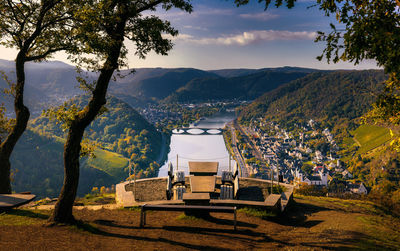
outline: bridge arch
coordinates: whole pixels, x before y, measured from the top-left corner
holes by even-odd
[[[221,128],[199,128],[195,127],[197,128],[178,128],[173,130],[172,133],[176,135],[222,135],[223,133],[223,129]]]

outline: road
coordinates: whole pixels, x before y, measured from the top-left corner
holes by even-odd
[[[236,160],[239,165],[241,177],[249,177],[249,172],[246,167],[245,163],[237,147],[236,142],[236,136],[235,129],[232,122],[230,123],[229,123],[226,125],[230,128],[232,137],[232,149]]]
[[[247,130],[242,128],[237,122],[235,119],[233,126],[234,124],[235,129],[239,130],[239,131],[243,136],[243,137],[247,144],[251,147],[252,151],[252,154],[257,158],[255,159],[263,160],[262,155],[255,143],[251,138],[251,134]]]

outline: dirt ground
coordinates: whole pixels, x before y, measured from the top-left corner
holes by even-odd
[[[212,214],[209,220],[186,217],[180,212],[148,212],[147,217],[147,226],[143,229],[139,227],[140,211],[123,209],[111,210],[78,210],[74,212],[75,217],[84,223],[79,227],[64,226],[48,227],[43,226],[50,212],[46,211],[37,211],[15,210],[0,214],[0,250],[180,250],[250,250],[273,250],[277,249],[290,250],[351,249],[379,250],[386,249],[393,250],[400,249],[400,219],[391,217],[374,215],[362,210],[348,210],[349,207],[324,201],[312,200],[308,198],[297,198],[295,204],[287,214],[276,217],[264,218],[249,215],[242,211],[238,215],[238,231],[233,230],[232,214]]]

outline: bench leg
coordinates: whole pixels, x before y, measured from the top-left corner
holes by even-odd
[[[146,217],[144,208],[142,206],[140,216],[140,227],[143,228],[145,224],[145,217]]]
[[[234,211],[234,231],[236,231],[237,227],[237,219],[236,208]]]

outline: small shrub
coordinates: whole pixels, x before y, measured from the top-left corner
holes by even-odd
[[[270,217],[275,217],[276,215],[276,214],[270,211],[263,210],[255,208],[250,208],[246,207],[238,210],[238,211],[246,214],[247,215],[248,215],[261,218],[264,219]]]
[[[297,194],[309,196],[326,196],[327,192],[328,192],[326,187],[321,187],[313,185],[300,185],[300,187],[295,190],[296,195]]]
[[[98,187],[93,187],[91,191],[92,194],[98,194],[99,192],[99,191]]]

